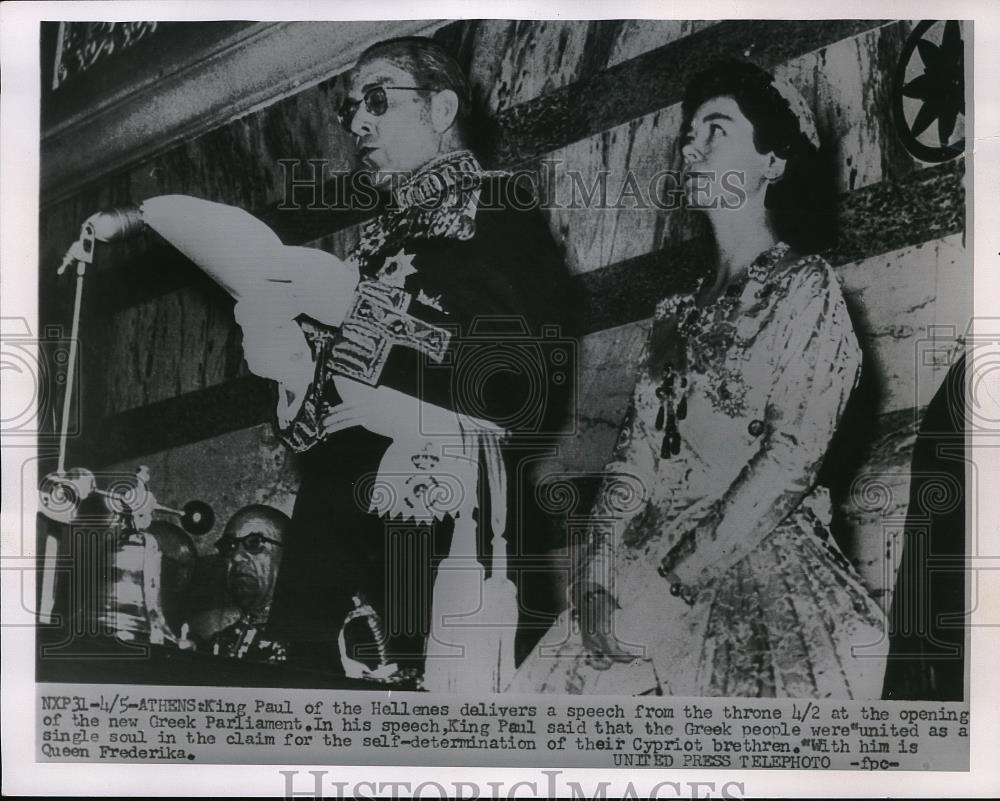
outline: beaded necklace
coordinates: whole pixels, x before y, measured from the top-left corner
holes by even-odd
[[[667,305],[667,311],[674,314],[679,322],[675,331],[679,339],[677,350],[684,362],[707,379],[705,390],[714,408],[734,418],[744,413],[748,388],[740,370],[725,367],[726,356],[737,341],[737,326],[731,319],[748,283],[753,282],[761,285],[756,294],[761,298],[774,266],[788,254],[790,247],[785,243],[779,242],[755,258],[742,277],[728,286],[722,295],[704,307],[699,307],[692,296],[677,299]],[[688,365],[665,361],[663,365],[663,379],[655,390],[659,405],[655,423],[656,430],[664,432],[659,457],[667,459],[680,453],[680,434],[678,425],[687,415]]]

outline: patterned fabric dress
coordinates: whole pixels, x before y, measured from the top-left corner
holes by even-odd
[[[614,664],[586,653],[573,614],[567,611],[522,665],[509,691],[617,694],[663,693],[691,696],[878,698],[884,666],[884,617],[829,534],[830,494],[815,483],[821,462],[860,371],[861,356],[834,272],[820,257],[796,257],[781,243],[758,257],[742,279],[715,302],[699,308],[693,296],[671,297],[659,304],[631,402],[612,461],[607,467],[590,522],[590,552],[580,579],[616,598],[615,636],[634,661]],[[678,590],[659,574],[664,559]]]

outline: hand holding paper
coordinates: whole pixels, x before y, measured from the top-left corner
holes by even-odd
[[[265,302],[272,311],[267,317],[282,316],[291,319],[305,313],[322,324],[338,326],[350,308],[358,281],[358,266],[317,249],[284,245],[268,226],[242,209],[182,195],[168,195],[148,199],[141,205],[144,221],[202,269],[238,301],[248,300],[256,306]]]
[[[182,195],[152,197],[141,204],[144,221],[208,274],[236,300],[235,316],[244,333],[244,351],[249,369],[257,375],[280,382],[293,398],[302,396],[312,379],[314,367],[309,345],[294,318],[304,314],[323,324],[338,326],[351,307],[358,278],[357,266],[318,249],[284,245],[269,227],[242,209]]]

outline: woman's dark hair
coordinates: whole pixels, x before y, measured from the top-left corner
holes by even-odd
[[[798,118],[788,102],[776,88],[771,74],[752,63],[734,60],[718,62],[696,75],[688,87],[682,103],[682,143],[696,111],[705,101],[722,96],[732,97],[753,127],[755,148],[762,154],[773,153],[787,162],[783,178],[768,187],[764,202],[772,215],[779,237],[801,252],[813,252],[831,245],[833,236],[833,186],[828,163],[803,131]]]

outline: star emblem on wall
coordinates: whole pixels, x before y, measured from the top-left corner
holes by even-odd
[[[965,92],[964,69],[964,44],[960,21],[923,21],[916,26],[903,48],[895,78],[893,103],[896,126],[904,145],[911,154],[924,161],[940,162],[961,154],[964,150]]]
[[[414,254],[406,254],[402,248],[397,254],[387,258],[377,274],[377,280],[384,284],[399,288],[404,288],[407,277],[418,272],[413,264]]]

